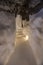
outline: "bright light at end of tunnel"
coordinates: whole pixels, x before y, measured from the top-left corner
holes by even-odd
[[[27,41],[29,38],[27,34],[24,39]]]

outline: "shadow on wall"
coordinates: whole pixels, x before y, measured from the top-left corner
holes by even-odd
[[[2,62],[3,64],[7,58],[7,55],[8,57],[10,53],[11,55],[12,50],[13,52],[14,46],[15,34],[16,27],[14,14],[12,14],[1,11],[0,14],[0,59]],[[2,65],[1,63],[0,65]]]
[[[15,20],[14,15],[12,15],[8,13],[4,12],[0,12],[0,37],[1,35],[0,39],[1,37],[3,40],[2,36],[6,35],[5,36],[7,35],[7,37],[11,36],[11,34],[12,36],[15,31],[15,25],[16,27],[15,22]]]

